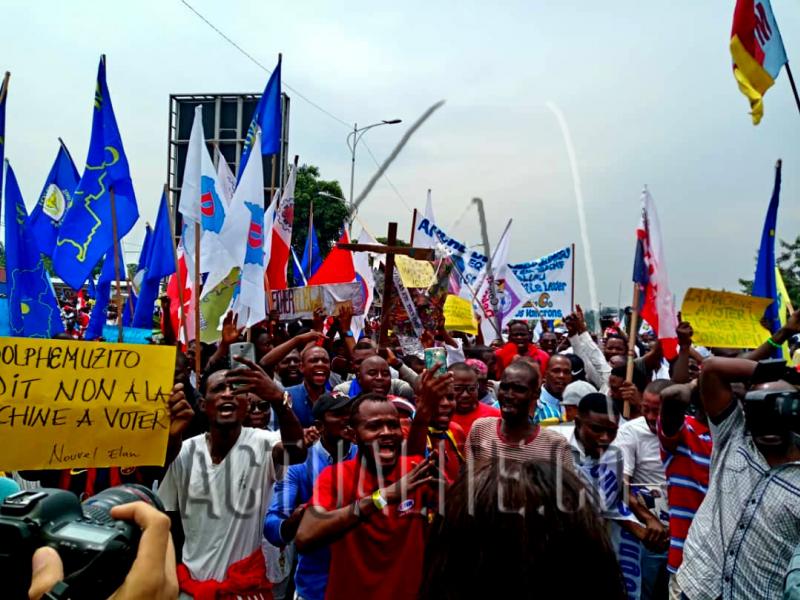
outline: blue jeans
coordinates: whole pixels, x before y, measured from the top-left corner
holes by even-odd
[[[652,552],[642,545],[640,563],[642,575],[641,578],[641,600],[658,600],[667,598],[668,590],[668,574],[666,569],[667,561],[667,552],[660,553]]]

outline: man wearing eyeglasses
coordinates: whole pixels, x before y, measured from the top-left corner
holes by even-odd
[[[499,410],[479,401],[478,390],[478,376],[475,370],[466,363],[453,363],[447,370],[453,374],[453,392],[455,396],[455,410],[452,416],[452,421],[460,426],[467,435],[476,419],[484,417],[500,417]]]
[[[561,435],[535,424],[529,417],[531,408],[536,401],[535,396],[539,386],[539,374],[535,367],[523,361],[515,361],[506,368],[499,385],[498,398],[502,417],[486,417],[475,420],[466,441],[466,460],[468,468],[473,468],[476,463],[491,460],[509,460],[524,461],[535,460],[557,463],[572,469],[573,465],[572,455],[567,440]]]

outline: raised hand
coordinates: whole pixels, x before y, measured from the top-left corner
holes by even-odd
[[[687,348],[692,346],[693,329],[690,323],[686,321],[681,321],[676,328],[676,334],[678,339],[678,343],[681,348]]]
[[[438,451],[435,450],[431,452],[430,456],[419,463],[403,477],[396,482],[380,490],[381,494],[388,504],[396,504],[407,498],[408,494],[422,486],[435,486],[439,484],[440,473],[436,465],[438,458]]]
[[[312,327],[314,331],[322,332],[324,327],[324,323],[326,318],[325,310],[321,307],[316,307],[313,312],[313,322]]]
[[[242,356],[234,356],[233,359],[249,367],[248,369],[238,369],[227,371],[226,382],[230,384],[238,395],[252,393],[261,399],[269,402],[273,408],[280,407],[283,400],[283,395],[277,385],[256,363]]]
[[[168,405],[170,416],[170,426],[169,433],[170,437],[180,437],[189,425],[194,415],[194,411],[185,396],[183,383],[178,383],[173,386],[171,394],[168,400]]]
[[[238,325],[238,315],[234,315],[233,311],[228,311],[223,321],[220,344],[222,345],[229,346],[238,341],[239,338],[245,327],[239,328]]]

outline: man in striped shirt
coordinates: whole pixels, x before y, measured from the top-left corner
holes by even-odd
[[[501,460],[526,461],[535,460],[559,463],[573,469],[573,461],[570,448],[565,437],[533,423],[529,416],[539,384],[539,375],[537,369],[523,361],[514,361],[505,370],[499,385],[498,398],[502,417],[486,417],[478,419],[474,422],[465,443],[467,468],[474,469],[476,463],[491,460]]]
[[[707,493],[712,444],[707,418],[700,403],[698,390],[691,384],[676,384],[661,391],[662,401],[658,430],[662,459],[664,463],[668,489],[670,545],[668,555],[667,568],[670,574],[670,598],[680,598],[680,591],[675,577],[683,558],[683,546],[694,516]],[[686,414],[690,406],[696,407],[694,416]]]

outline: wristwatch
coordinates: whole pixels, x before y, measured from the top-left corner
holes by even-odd
[[[351,330],[349,330],[344,333],[344,336],[349,338],[353,338],[354,336]]]

